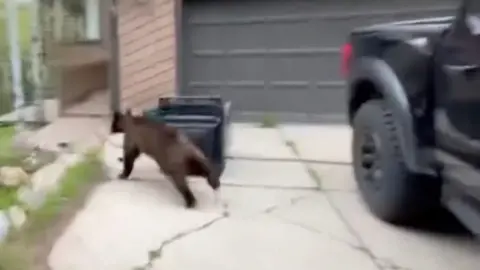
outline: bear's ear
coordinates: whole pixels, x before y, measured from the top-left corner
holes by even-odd
[[[120,133],[124,132],[124,125],[123,120],[124,116],[119,112],[117,111],[113,113],[113,116],[111,126],[111,133]]]

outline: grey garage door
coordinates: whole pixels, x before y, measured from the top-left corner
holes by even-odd
[[[345,89],[340,74],[339,50],[350,30],[358,26],[390,21],[426,17],[452,15],[457,1],[439,0],[319,0],[315,1],[293,0],[289,1],[257,0],[190,1],[185,0],[183,11],[183,63],[182,88],[184,94],[218,94],[232,101],[235,114],[253,117],[263,115],[267,112],[285,116],[331,119],[345,119]]]

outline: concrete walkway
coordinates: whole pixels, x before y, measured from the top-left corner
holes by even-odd
[[[478,269],[480,248],[465,234],[437,234],[392,227],[378,221],[367,211],[358,197],[349,164],[350,130],[343,126],[284,126],[273,129],[263,129],[247,124],[235,124],[232,129],[232,141],[229,153],[230,159],[222,179],[222,189],[215,194],[203,179],[191,178],[190,184],[200,204],[193,211],[183,208],[183,200],[170,183],[161,175],[152,161],[143,156],[138,160],[130,181],[122,181],[114,179],[120,170],[121,135],[112,136],[105,145],[104,158],[110,178],[92,194],[84,210],[79,213],[53,248],[49,260],[52,270],[122,270],[143,269],[168,270],[229,269],[233,270],[302,269],[368,270],[373,269],[463,270]]]

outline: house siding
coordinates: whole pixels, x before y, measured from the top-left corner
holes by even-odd
[[[120,0],[118,4],[118,32],[120,48],[119,60],[120,64],[120,103],[121,108],[145,109],[156,105],[158,97],[175,94],[176,72],[176,54],[175,21],[175,0],[148,0],[144,1]]]

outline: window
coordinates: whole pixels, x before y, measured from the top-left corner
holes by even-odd
[[[57,40],[65,42],[96,41],[101,39],[100,6],[100,0],[53,0],[52,6],[53,28],[54,33]]]
[[[99,0],[84,0],[85,2],[84,15],[85,21],[84,19],[85,27],[85,38],[89,40],[96,40],[100,39],[100,9]]]

